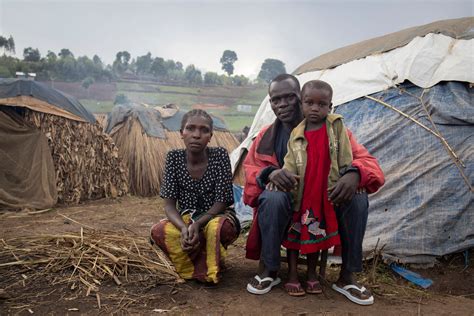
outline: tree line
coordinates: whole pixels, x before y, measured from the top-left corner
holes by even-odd
[[[237,54],[231,50],[225,50],[220,60],[223,69],[227,75],[220,75],[215,72],[208,72],[202,73],[195,65],[191,64],[185,67],[181,62],[154,56],[149,52],[144,55],[133,58],[128,51],[118,51],[115,59],[111,65],[106,65],[97,54],[92,57],[84,56],[75,57],[69,49],[63,48],[58,52],[48,51],[44,57],[37,48],[28,47],[23,50],[23,60],[6,54],[15,54],[15,43],[12,35],[8,39],[0,35],[0,51],[3,50],[3,56],[0,56],[0,77],[14,77],[16,72],[35,73],[39,81],[58,81],[81,82],[86,89],[94,82],[108,82],[123,79],[146,80],[175,84],[196,85],[232,85],[243,86],[252,83],[245,75],[234,75],[234,64],[238,59]],[[261,69],[258,75],[257,82],[268,82],[277,75],[286,72],[284,63],[276,59],[266,59],[262,64]]]

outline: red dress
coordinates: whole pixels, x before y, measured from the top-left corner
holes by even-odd
[[[304,189],[300,211],[294,213],[292,222],[289,228],[287,237],[283,244],[287,249],[299,250],[301,254],[313,253],[322,250],[327,249],[340,244],[336,214],[334,209],[328,198],[328,178],[330,167],[329,144],[326,126],[324,125],[320,129],[312,131],[305,131],[304,135],[308,142],[307,149],[307,163],[305,172]]]

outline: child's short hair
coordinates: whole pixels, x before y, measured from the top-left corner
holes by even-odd
[[[202,117],[209,121],[210,129],[211,133],[213,130],[213,120],[211,116],[205,111],[201,109],[193,109],[184,114],[184,115],[181,122],[181,132],[184,128],[184,127],[189,119],[189,118],[194,117]]]
[[[303,86],[301,92],[301,96],[303,99],[304,94],[307,89],[313,89],[324,90],[328,92],[329,92],[330,98],[332,101],[333,91],[333,90],[331,86],[327,82],[320,80],[313,80],[306,82]]]

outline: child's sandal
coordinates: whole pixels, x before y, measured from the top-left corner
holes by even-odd
[[[284,285],[284,287],[285,289],[290,296],[303,296],[306,294],[303,288],[302,287],[300,282],[292,283],[289,282]]]
[[[307,281],[306,284],[307,284],[306,293],[311,294],[321,294],[322,292],[322,288],[320,282],[316,280],[317,281]]]

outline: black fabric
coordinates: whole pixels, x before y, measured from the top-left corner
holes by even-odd
[[[282,124],[281,123],[278,119],[275,119],[274,123],[266,130],[256,150],[257,153],[265,155],[271,156],[275,153],[274,147],[276,136],[276,135]]]
[[[292,131],[288,129],[283,125],[281,125],[281,128],[277,130],[275,141],[275,152],[279,165],[282,167],[284,163],[284,157],[286,156],[287,152],[287,147],[291,132]]]
[[[233,204],[232,175],[230,164],[230,160],[226,150],[220,147],[212,147],[208,149],[208,166],[202,178],[198,180],[192,178],[187,170],[186,153],[184,149],[171,150],[168,154],[166,160],[165,170],[160,192],[160,197],[176,200],[179,212],[182,213],[189,209],[196,210],[196,215],[206,212],[210,209],[215,202],[221,202],[225,203],[229,206]]]
[[[85,108],[77,99],[53,88],[51,88],[44,84],[36,81],[23,79],[0,79],[0,98],[12,98],[20,96],[29,96],[48,103],[80,117],[91,123],[95,123],[95,118],[92,113]]]
[[[257,177],[257,183],[262,190],[265,189],[266,185],[268,182],[268,178],[271,173],[272,172],[277,169],[279,169],[274,166],[268,166],[262,169]]]

